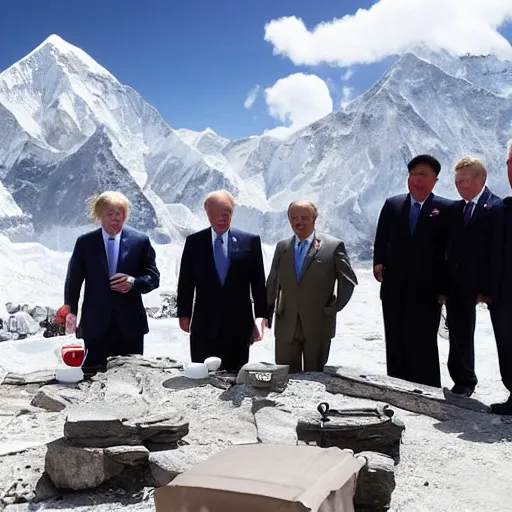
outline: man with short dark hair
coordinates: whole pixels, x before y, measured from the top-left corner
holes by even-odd
[[[441,166],[437,159],[429,155],[419,155],[408,163],[408,183],[409,193],[388,198],[380,213],[374,246],[374,276],[381,284],[381,296],[385,330],[387,369],[388,375],[414,382],[437,387],[441,386],[437,339],[441,310],[439,301],[445,245],[445,209],[453,203],[447,199],[433,195],[432,191],[437,181]]]
[[[446,296],[440,299],[446,304],[450,346],[448,362],[448,369],[454,384],[452,392],[469,397],[473,394],[477,381],[475,370],[474,339],[477,302],[487,300],[483,296],[488,294],[486,279],[486,271],[490,254],[490,246],[496,208],[502,201],[486,187],[487,170],[481,161],[472,157],[465,157],[455,164],[455,185],[462,199],[454,203],[450,210],[449,230],[446,263]]]
[[[490,276],[489,285],[489,296],[486,301],[489,306],[497,347],[501,377],[504,385],[510,394],[508,400],[502,403],[491,404],[491,411],[496,414],[507,415],[512,415],[512,197],[508,196],[496,209],[496,217],[489,269]],[[510,140],[508,150],[507,166],[509,182],[512,188],[512,140]]]

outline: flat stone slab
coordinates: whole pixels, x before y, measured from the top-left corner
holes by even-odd
[[[104,455],[109,458],[114,460],[122,464],[131,466],[135,465],[144,464],[148,461],[149,451],[145,446],[116,446],[112,447],[104,448]]]
[[[253,411],[256,423],[258,441],[262,443],[275,444],[282,444],[297,445],[297,419],[291,411],[283,406],[274,402],[268,400],[264,400],[265,404],[259,408],[256,401]]]
[[[11,372],[4,374],[3,380],[0,383],[4,385],[17,385],[40,384],[50,384],[56,382],[55,375],[55,371],[49,370],[43,370],[25,374],[11,373]]]
[[[68,414],[64,428],[64,437],[76,445],[94,447],[104,447],[128,445],[140,445],[147,441],[154,443],[174,443],[181,439],[188,434],[188,423],[180,413],[171,410],[153,415],[147,410],[136,409],[131,411],[120,404],[118,409],[113,405],[89,404],[83,407],[74,408]]]
[[[330,393],[362,398],[390,404],[402,409],[432,417],[442,421],[460,418],[472,411],[484,413],[489,412],[489,408],[485,404],[470,398],[455,396],[446,389],[442,391],[437,388],[422,385],[386,376],[368,375],[350,368],[334,366],[326,366],[323,371],[332,377],[326,384],[326,390]]]
[[[35,407],[41,408],[50,412],[59,412],[74,404],[79,404],[83,398],[83,392],[82,392],[71,385],[54,384],[52,385],[45,385],[40,388],[32,400],[30,404]]]

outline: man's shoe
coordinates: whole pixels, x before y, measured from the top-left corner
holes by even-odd
[[[463,396],[470,398],[474,392],[475,387],[461,385],[455,384],[451,390],[452,393]]]
[[[512,397],[507,400],[507,401],[503,403],[499,403],[491,404],[491,413],[501,415],[512,415]]]

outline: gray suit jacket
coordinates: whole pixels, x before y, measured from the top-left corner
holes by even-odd
[[[294,244],[295,236],[278,242],[267,282],[267,301],[270,312],[269,317],[271,321],[275,309],[275,329],[276,343],[292,343],[299,316],[306,340],[316,340],[320,343],[330,340],[335,335],[337,312],[343,309],[350,299],[357,281],[356,275],[351,267],[343,241],[331,236],[317,233],[304,262],[301,278],[297,280],[295,268],[295,251]]]

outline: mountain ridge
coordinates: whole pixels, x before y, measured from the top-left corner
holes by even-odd
[[[512,63],[489,58],[467,59],[435,54],[423,48],[400,55],[375,84],[351,102],[281,141],[264,135],[231,141],[208,128],[200,132],[172,128],[134,89],[124,85],[88,55],[56,36],[51,36],[24,58],[0,74],[0,126],[10,126],[9,137],[0,144],[0,179],[24,211],[31,214],[39,238],[54,227],[79,227],[86,219],[79,212],[86,194],[99,192],[106,186],[122,187],[142,213],[131,221],[159,239],[181,242],[190,230],[206,224],[202,202],[207,192],[223,187],[231,191],[237,200],[234,221],[239,228],[260,233],[265,243],[273,243],[291,233],[285,214],[290,201],[304,198],[314,200],[321,210],[317,228],[343,238],[355,256],[369,258],[377,215],[386,197],[406,190],[406,162],[417,153],[433,153],[444,166],[435,192],[455,196],[452,175],[447,171],[459,157],[469,154],[484,158],[489,167],[489,184],[497,194],[508,191],[499,168],[512,127],[512,96],[503,84],[512,72]],[[23,195],[37,169],[46,176],[46,184]],[[69,209],[68,215],[58,215],[51,206],[56,198]],[[40,88],[44,77],[50,78],[51,90]],[[83,176],[90,176],[92,187],[82,183]],[[23,123],[33,131],[24,130]]]

